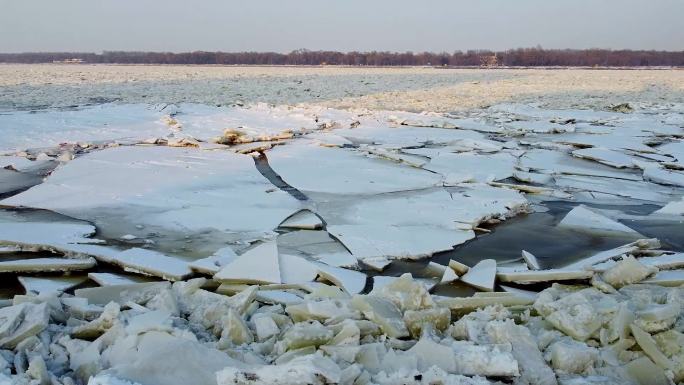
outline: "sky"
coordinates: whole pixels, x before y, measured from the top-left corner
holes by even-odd
[[[684,0],[352,0],[12,0],[0,0],[0,52],[63,51],[98,52],[105,50],[149,51],[266,51],[287,52],[297,49],[351,51],[387,50],[392,51],[448,51],[475,49],[505,50],[510,48],[540,46],[547,48],[587,48],[684,50]]]

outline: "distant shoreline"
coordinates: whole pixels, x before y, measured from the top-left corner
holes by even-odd
[[[100,53],[86,52],[44,52],[0,53],[0,62],[13,63],[51,63],[134,64],[201,65],[258,65],[313,66],[324,65],[372,67],[392,67],[415,66],[466,68],[507,67],[511,68],[544,67],[556,68],[633,67],[684,67],[684,51],[626,50],[596,49],[545,49],[540,47],[511,49],[502,51],[482,50],[475,50],[448,52],[393,52],[389,51],[351,52],[296,50],[288,53],[270,52],[245,52],[195,51],[191,52],[111,51],[104,51]]]
[[[356,69],[434,69],[438,70],[451,69],[503,70],[617,70],[684,70],[684,65],[680,66],[495,66],[491,67],[483,66],[430,66],[408,65],[391,65],[386,66],[374,65],[321,65],[265,64],[187,64],[165,63],[30,63],[0,62],[1,66],[14,65],[21,65],[70,66],[111,66],[134,67],[154,67],[158,66],[177,67],[215,67],[238,68],[242,67],[251,68],[333,68]]]

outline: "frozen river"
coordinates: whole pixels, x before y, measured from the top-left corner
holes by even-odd
[[[630,383],[642,371],[662,381],[684,379],[683,353],[668,350],[667,339],[681,337],[684,272],[684,106],[679,99],[679,74],[671,74],[670,98],[666,100],[665,72],[638,73],[620,90],[576,83],[571,73],[557,73],[557,89],[542,95],[538,90],[553,72],[411,70],[291,69],[287,76],[268,68],[253,68],[238,77],[234,69],[170,67],[167,80],[156,78],[157,67],[69,67],[49,85],[44,82],[55,68],[34,66],[36,81],[20,70],[22,81],[9,82],[6,67],[0,99],[0,322],[0,360],[0,380],[43,379],[49,374],[95,384],[124,384],[114,377],[146,385],[162,379],[176,385],[151,358],[181,349],[191,352],[182,365],[194,366],[192,354],[204,357],[201,384],[297,382],[299,374],[310,383],[396,383],[392,370],[420,381],[423,375],[451,384],[485,384],[500,378],[547,384]],[[41,356],[37,334],[52,349]],[[150,372],[134,368],[137,359],[154,369]],[[609,71],[602,82],[629,72]],[[514,84],[529,86],[525,93],[507,88]],[[434,358],[434,349],[452,360]],[[595,81],[599,71],[585,72]]]

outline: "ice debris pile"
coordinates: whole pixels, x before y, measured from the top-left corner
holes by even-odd
[[[450,298],[431,295],[425,285],[406,274],[372,290],[369,294],[351,294],[340,287],[323,283],[286,286],[291,295],[290,299],[268,293],[275,288],[250,285],[229,296],[217,292],[217,282],[203,278],[174,282],[117,283],[108,286],[77,289],[73,295],[47,291],[37,294],[17,295],[0,309],[0,384],[180,385],[275,384],[668,384],[684,381],[684,288],[647,284],[631,284],[653,268],[628,255],[601,274],[601,282],[592,286],[555,284],[538,294],[515,292],[481,292],[470,298]]]

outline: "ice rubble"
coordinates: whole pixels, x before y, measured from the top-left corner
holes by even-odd
[[[190,382],[201,385],[248,384],[392,384],[401,379],[410,383],[487,384],[504,378],[515,383],[559,384],[570,383],[648,384],[654,377],[676,382],[684,380],[684,350],[672,339],[684,340],[681,329],[684,301],[682,288],[630,283],[609,294],[587,285],[554,285],[531,298],[509,293],[482,293],[470,298],[448,298],[431,295],[424,285],[407,274],[364,295],[351,295],[327,285],[309,288],[296,303],[272,305],[259,299],[260,287],[251,285],[230,297],[212,292],[205,278],[173,283],[159,282],[76,290],[75,296],[55,292],[15,296],[13,305],[0,309],[1,374],[13,383],[182,385]]]

